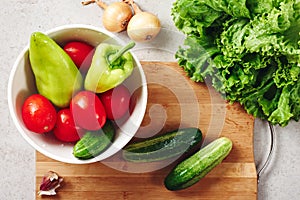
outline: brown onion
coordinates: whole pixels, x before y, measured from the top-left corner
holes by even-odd
[[[143,11],[135,4],[133,0],[123,0],[123,2],[130,4],[135,12],[135,14],[130,20],[127,27],[127,33],[129,37],[133,40],[137,42],[147,42],[152,40],[157,36],[160,31],[161,27],[160,21],[157,16],[151,13]]]
[[[127,4],[123,2],[115,2],[109,5],[105,4],[102,0],[92,0],[88,1],[82,2],[83,5],[87,5],[91,3],[97,3],[98,6],[104,9],[104,12],[102,17],[102,21],[104,28],[111,32],[119,32],[124,31],[127,27],[128,23],[132,17],[133,15],[131,7]]]

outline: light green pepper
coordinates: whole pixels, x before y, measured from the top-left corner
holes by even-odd
[[[83,84],[83,79],[78,69],[72,60],[68,55],[53,39],[46,35],[40,32],[34,32],[31,36],[30,41],[29,54],[29,58],[32,70],[34,74],[36,83],[37,89],[39,93],[47,98],[56,106],[61,108],[69,106],[72,96],[75,92],[81,89]]]
[[[116,45],[106,43],[102,43],[98,45],[96,49],[93,57],[92,62],[85,79],[84,86],[86,90],[89,90],[97,93],[101,93],[113,88],[122,83],[126,79],[130,76],[134,68],[133,58],[131,53],[127,51],[135,46],[135,42],[131,42],[124,47]]]

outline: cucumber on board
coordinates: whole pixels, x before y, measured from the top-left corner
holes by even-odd
[[[200,150],[174,167],[166,177],[164,181],[164,184],[167,189],[172,191],[177,190],[184,189],[191,186],[196,183],[207,174],[215,167],[222,162],[225,157],[229,154],[232,148],[232,141],[225,137],[221,137],[216,139]]]
[[[178,129],[146,139],[142,141],[137,142],[127,145],[123,150],[123,158],[128,161],[135,162],[147,162],[160,161],[169,158],[181,155],[189,150],[197,144],[202,141],[202,133],[199,128],[190,127],[186,128]]]
[[[86,132],[82,138],[77,142],[73,148],[73,154],[76,158],[81,159],[89,159],[97,156],[102,152],[108,148],[111,144],[114,138],[115,134],[115,129],[113,123],[109,120],[107,120],[105,124],[102,128],[102,129],[95,131],[90,131]]]

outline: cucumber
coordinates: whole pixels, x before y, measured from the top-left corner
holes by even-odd
[[[232,148],[232,141],[224,136],[213,141],[203,148],[188,158],[181,162],[171,170],[164,180],[164,184],[167,189],[172,191],[177,190],[184,189],[193,185],[196,183],[207,174],[215,167],[222,162],[225,157],[229,154]]]
[[[123,149],[123,158],[128,161],[135,162],[147,162],[160,161],[169,158],[181,155],[193,147],[202,140],[202,132],[197,128],[191,127],[189,128],[177,129],[172,131],[137,142],[130,144]]]
[[[95,131],[90,131],[86,132],[82,138],[77,142],[73,148],[73,154],[76,158],[81,159],[89,159],[98,156],[98,155],[109,147],[113,140],[115,135],[115,129],[112,122],[108,119],[105,124],[102,128],[102,129]]]

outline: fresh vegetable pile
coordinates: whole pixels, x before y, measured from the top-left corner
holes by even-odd
[[[73,150],[74,156],[81,159],[88,159],[98,155],[110,145],[115,135],[115,128],[111,121],[122,119],[129,116],[129,111],[131,94],[127,87],[122,82],[130,76],[134,68],[134,62],[131,53],[127,51],[135,45],[133,41],[124,47],[105,43],[100,43],[98,46],[94,47],[84,42],[76,41],[69,41],[65,46],[61,46],[48,36],[40,32],[36,32],[31,35],[29,50],[29,59],[34,78],[36,85],[37,93],[31,95],[25,99],[22,108],[22,118],[25,126],[31,131],[41,134],[47,133],[52,134],[59,140],[63,142],[72,142],[76,143]],[[92,141],[90,144],[85,141]]]
[[[255,0],[251,1],[213,0],[175,0],[172,9],[172,16],[176,27],[186,35],[184,47],[180,47],[176,53],[179,65],[182,66],[192,80],[198,82],[210,81],[214,88],[218,91],[230,102],[240,102],[249,113],[256,117],[267,119],[270,123],[286,126],[291,119],[298,121],[300,117],[300,34],[300,2],[291,0],[269,1]]]

